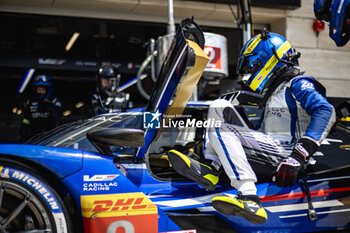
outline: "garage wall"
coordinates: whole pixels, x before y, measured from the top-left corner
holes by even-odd
[[[312,30],[312,26],[314,18],[313,7],[313,0],[301,0],[301,8],[294,10],[290,10],[272,9],[253,7],[252,12],[253,23],[255,28],[265,28],[267,24],[271,26],[271,30],[287,37],[295,48],[299,50],[302,54],[301,59],[301,68],[306,71],[306,74],[311,75],[317,78],[327,87],[329,96],[340,97],[350,97],[350,43],[345,47],[338,49],[328,35],[328,27],[317,36]],[[86,17],[129,20],[136,21],[167,22],[167,0],[77,0],[73,1],[69,0],[0,0],[0,11],[9,12],[60,15]],[[178,0],[174,0],[174,9],[175,21],[179,22],[182,18],[194,16],[199,25],[226,27],[236,27],[231,11],[227,4],[207,3],[201,3],[190,1]]]
[[[306,74],[313,76],[319,80],[327,89],[327,95],[334,97],[350,97],[350,42],[346,46],[340,48],[336,46],[334,41],[329,37],[329,28],[327,24],[325,30],[320,32],[318,38],[315,32],[313,32],[312,26],[314,21],[313,0],[302,0],[302,7],[292,11],[286,11],[286,36],[294,47],[301,52],[300,65],[302,70],[306,71]]]

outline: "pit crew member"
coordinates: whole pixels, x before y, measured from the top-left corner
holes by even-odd
[[[98,115],[104,113],[108,113],[118,111],[124,111],[129,108],[132,108],[132,102],[130,101],[130,97],[129,93],[124,93],[118,91],[121,76],[118,69],[111,65],[104,65],[99,68],[97,78],[96,92],[93,95],[91,102],[92,105],[90,111],[92,116]]]

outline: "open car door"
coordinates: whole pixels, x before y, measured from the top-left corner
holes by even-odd
[[[139,148],[136,155],[138,159],[142,158],[149,148],[151,143],[162,128],[163,114],[181,114],[190,98],[204,70],[209,59],[202,49],[204,46],[204,37],[203,33],[197,24],[191,19],[183,19],[173,40],[162,66],[159,76],[155,85],[144,116],[143,126],[145,130],[145,141],[144,146]]]

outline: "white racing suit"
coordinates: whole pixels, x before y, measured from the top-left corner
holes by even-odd
[[[265,170],[265,174],[270,174],[270,179],[273,172],[278,165],[280,161],[289,155],[296,141],[301,138],[306,138],[314,142],[319,146],[323,140],[328,134],[335,121],[335,111],[332,105],[327,102],[326,98],[317,91],[315,87],[315,81],[312,77],[302,76],[298,76],[287,82],[280,84],[267,101],[262,115],[261,124],[258,131],[249,128],[232,104],[228,101],[224,99],[216,99],[210,106],[208,112],[208,119],[214,119],[222,122],[221,127],[211,128],[207,129],[205,137],[204,155],[206,159],[212,160],[218,165],[222,165],[231,182],[231,185],[246,194],[256,194],[256,188],[254,182],[257,182],[257,178],[250,164],[260,165],[261,170]]]

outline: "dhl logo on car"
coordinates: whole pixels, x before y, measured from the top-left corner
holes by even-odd
[[[139,215],[150,214],[157,214],[157,207],[142,193],[125,193],[121,194],[94,195],[81,196],[81,203],[82,213],[84,217],[90,217],[93,215],[102,217]]]

